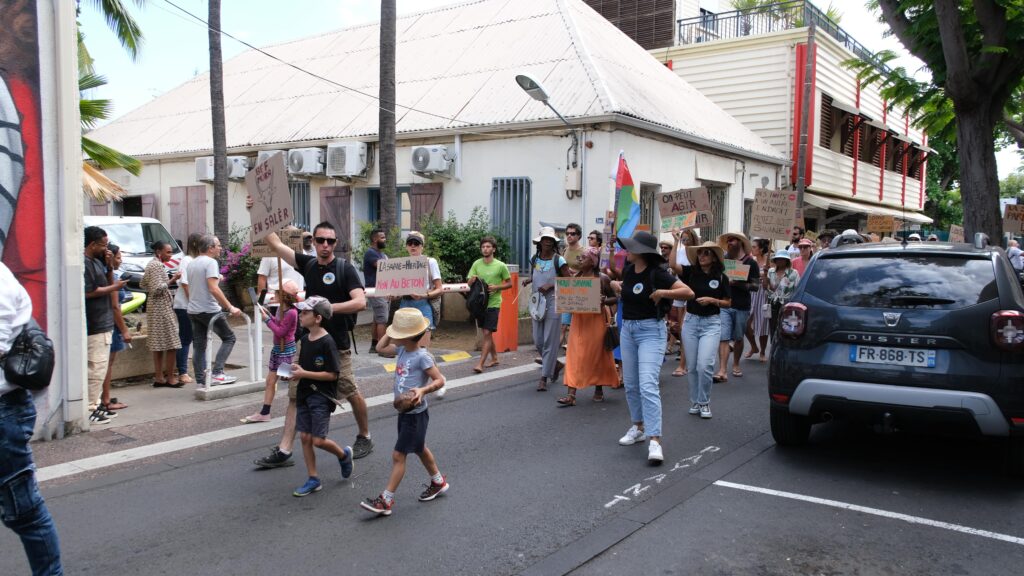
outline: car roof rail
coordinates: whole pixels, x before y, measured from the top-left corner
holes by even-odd
[[[976,232],[974,236],[974,247],[977,249],[983,249],[989,246],[990,242],[989,236],[982,232]]]

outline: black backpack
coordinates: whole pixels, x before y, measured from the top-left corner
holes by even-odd
[[[467,296],[466,305],[472,320],[483,320],[486,315],[486,311],[488,307],[489,293],[488,286],[480,278],[476,278],[471,286]]]
[[[357,322],[358,313],[347,313],[345,314],[338,314],[344,321],[345,331],[349,333],[351,344],[351,349],[357,352],[354,330]],[[346,271],[345,260],[336,256],[333,262],[336,277],[341,286],[346,285]],[[313,273],[313,267],[318,264],[315,258],[307,262],[303,270],[303,276]],[[296,333],[296,342],[299,342],[308,331],[299,324],[297,324]]]

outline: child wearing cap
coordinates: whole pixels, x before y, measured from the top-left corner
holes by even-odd
[[[353,467],[352,449],[348,445],[343,448],[333,441],[327,438],[330,416],[333,411],[339,370],[338,352],[333,339],[322,326],[332,316],[331,302],[321,296],[313,296],[296,304],[300,324],[310,332],[302,338],[298,363],[292,364],[292,378],[298,379],[296,398],[296,430],[300,433],[301,443],[309,477],[306,483],[292,493],[298,498],[320,490],[322,486],[317,472],[314,446],[337,456],[340,465],[342,478],[350,477]]]
[[[431,482],[419,496],[419,501],[431,501],[448,490],[449,486],[444,476],[440,473],[433,454],[425,443],[425,439],[429,417],[427,409],[427,394],[441,389],[445,381],[428,350],[420,346],[420,340],[430,327],[430,322],[417,308],[403,308],[396,311],[392,325],[387,328],[378,345],[386,346],[393,341],[396,346],[396,361],[394,392],[397,407],[402,399],[402,394],[412,393],[411,409],[398,415],[398,437],[393,453],[393,465],[386,489],[375,498],[368,498],[359,504],[362,508],[383,516],[391,515],[395,493],[405,473],[407,455],[412,452],[417,455],[431,478]]]

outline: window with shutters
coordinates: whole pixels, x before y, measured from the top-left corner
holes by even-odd
[[[882,160],[881,156],[882,150],[882,138],[885,137],[885,132],[877,128],[866,123],[862,123],[860,128],[862,132],[860,137],[861,145],[859,160],[877,167],[882,167]]]
[[[396,209],[396,221],[393,225],[398,226],[403,237],[410,231],[414,229],[411,225],[413,221],[412,210],[412,204],[409,197],[410,190],[409,186],[401,186],[397,188]],[[367,188],[368,208],[368,221],[373,222],[379,222],[381,211],[380,198],[380,188]]]
[[[310,218],[310,185],[308,181],[289,181],[289,189],[292,200],[292,204],[294,219],[292,225],[305,230],[311,230]]]
[[[526,177],[504,177],[492,179],[490,210],[492,227],[510,241],[511,254],[502,259],[509,264],[516,264],[524,271],[528,269],[530,257],[532,253],[530,219],[531,207],[532,181]]]
[[[833,98],[827,94],[822,93],[821,99],[819,137],[819,146],[854,159],[853,136],[856,117],[850,113],[835,107]]]
[[[704,183],[704,186],[708,189],[712,215],[712,226],[708,229],[701,229],[700,234],[703,239],[717,240],[718,237],[726,231],[725,228],[728,192],[729,186],[725,185]]]
[[[645,49],[668,47],[674,45],[676,20],[675,15],[675,0],[584,0],[587,4],[629,37]]]

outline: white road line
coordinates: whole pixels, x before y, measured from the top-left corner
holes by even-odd
[[[1024,545],[1024,538],[974,528],[890,511],[873,508],[832,500],[798,494],[753,486],[723,481],[715,481],[714,485],[730,488],[818,504],[902,521],[914,524],[919,524],[992,539],[1019,545]]]
[[[77,460],[38,469],[36,474],[37,480],[41,482],[161,455],[282,428],[284,424],[284,417],[277,417],[266,423],[246,424],[120,451]],[[536,371],[539,367],[531,363],[525,365],[517,366],[448,381],[445,386],[448,391],[458,388],[500,378]],[[389,393],[366,399],[368,407],[391,404],[394,398],[393,394]],[[350,411],[335,411],[334,417]]]

